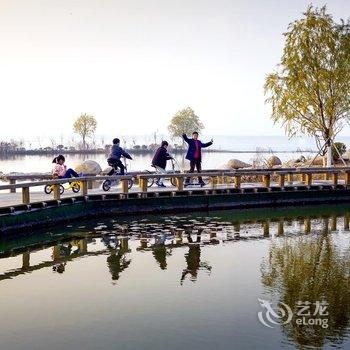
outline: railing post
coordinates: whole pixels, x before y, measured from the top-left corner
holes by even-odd
[[[88,193],[88,181],[84,180],[82,180],[81,183],[81,191],[83,196],[86,196]]]
[[[79,247],[80,252],[85,254],[86,252],[87,254],[87,239],[85,238],[81,238],[83,239],[78,240],[77,246]]]
[[[220,183],[220,177],[218,176],[212,176],[211,179],[212,188],[214,189],[216,186],[216,185]]]
[[[306,184],[307,186],[311,186],[312,184],[312,173],[308,173],[307,175],[306,173]]]
[[[293,178],[293,174],[292,173],[288,173],[287,177],[288,179],[289,184],[293,184],[294,179]]]
[[[60,258],[60,245],[58,244],[53,247],[52,257],[53,261],[58,261]]]
[[[350,171],[346,171],[345,174],[345,183],[346,185],[350,185]]]
[[[263,182],[265,187],[270,187],[270,176],[268,173],[267,175],[263,175]]]
[[[139,181],[140,187],[142,192],[147,192],[147,182],[148,182],[146,178],[140,178]]]
[[[23,187],[22,190],[22,203],[25,204],[30,204],[30,198],[29,187]]]
[[[337,186],[338,182],[338,173],[334,172],[333,174],[332,172],[332,182],[333,186]]]
[[[311,222],[310,218],[305,218],[304,221],[304,232],[307,234],[311,232]]]
[[[285,185],[285,175],[283,174],[279,174],[279,185],[282,189]]]
[[[176,177],[176,182],[177,188],[180,192],[181,191],[184,189],[184,178],[182,177]]]
[[[126,194],[127,194],[129,190],[128,185],[128,179],[123,179],[121,182],[122,188],[122,192]]]
[[[344,217],[344,230],[347,230],[348,232],[350,224],[349,215],[346,214]]]
[[[54,198],[55,200],[59,200],[61,195],[60,194],[60,184],[56,184],[54,185],[53,186],[53,192]]]
[[[241,176],[239,175],[234,175],[234,182],[235,188],[240,189],[241,187]]]
[[[278,223],[277,231],[277,235],[280,236],[284,235],[284,223],[283,219],[281,220],[279,220]]]
[[[14,185],[16,184],[16,180],[14,179],[10,179],[9,182],[10,185]],[[16,193],[16,189],[17,188],[14,187],[10,188],[10,193]]]
[[[331,229],[332,231],[336,231],[337,229],[337,218],[336,216],[332,216],[331,219]]]
[[[263,230],[263,235],[265,236],[269,236],[270,232],[270,226],[268,221],[264,221],[262,224]]]
[[[31,252],[27,251],[23,253],[22,258],[22,269],[28,269],[30,266],[30,253]]]

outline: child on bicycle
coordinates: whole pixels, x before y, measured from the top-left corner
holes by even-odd
[[[124,175],[125,173],[125,167],[123,163],[121,162],[120,158],[123,156],[128,159],[132,160],[132,157],[120,147],[120,141],[118,138],[114,138],[116,139],[113,139],[113,145],[110,153],[107,160],[108,164],[112,167],[108,174],[109,176],[113,175],[115,171],[119,168],[120,168],[120,175]]]
[[[60,156],[55,157],[52,162],[53,163],[55,164],[52,170],[52,173],[53,177],[64,178],[79,177],[79,174],[69,167],[67,170],[67,166],[63,163],[65,163],[65,157],[62,155],[58,155]]]
[[[152,162],[152,166],[159,172],[166,175],[167,171],[165,170],[167,161],[173,159],[169,154],[167,151],[168,143],[167,141],[162,141],[161,145],[157,150],[153,158]],[[159,178],[157,182],[156,182],[159,187],[166,187],[163,182],[164,180],[163,178]]]

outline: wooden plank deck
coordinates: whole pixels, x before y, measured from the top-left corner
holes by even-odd
[[[0,191],[0,207],[7,207],[22,204],[22,195],[21,191],[14,193],[8,193],[8,191]],[[47,194],[43,192],[43,187],[39,186],[31,188],[30,195],[31,203],[42,202],[54,199],[53,194]],[[207,189],[221,189],[234,188],[234,184],[215,184],[215,186],[208,184],[206,186],[202,187],[192,185],[185,188],[185,190],[193,191]],[[113,186],[107,193],[101,188],[89,189],[89,195],[94,195],[112,193],[119,194],[123,193],[121,186]],[[148,192],[156,192],[177,191],[176,187],[172,186],[167,180],[165,183],[167,187],[163,188],[156,185],[155,184],[147,189]],[[75,193],[71,190],[67,190],[60,198],[69,198],[82,196],[81,190],[79,193]],[[266,187],[261,183],[253,183],[242,183],[241,188],[259,188]],[[315,180],[312,185],[332,185],[332,181],[328,180]],[[298,186],[305,185],[305,183],[301,181],[294,181],[291,183],[287,183],[286,186]],[[135,183],[128,193],[137,193],[141,191],[138,185]],[[271,182],[271,187],[278,187],[280,183],[276,182]],[[339,180],[339,184],[344,184],[344,180]]]

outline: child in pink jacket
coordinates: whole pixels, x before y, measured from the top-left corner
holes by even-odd
[[[67,166],[63,163],[65,163],[65,157],[62,155],[58,155],[60,156],[55,157],[52,162],[53,163],[55,164],[52,170],[52,175],[55,177],[62,178],[79,177],[79,174],[77,173],[72,169],[71,168],[67,169]]]

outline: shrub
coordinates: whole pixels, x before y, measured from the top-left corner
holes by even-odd
[[[340,142],[334,142],[332,146],[332,154],[334,159],[339,159],[339,155],[343,155],[346,151],[346,145],[344,143]],[[337,148],[338,152],[337,152],[335,148]],[[338,153],[339,151],[339,154]]]

